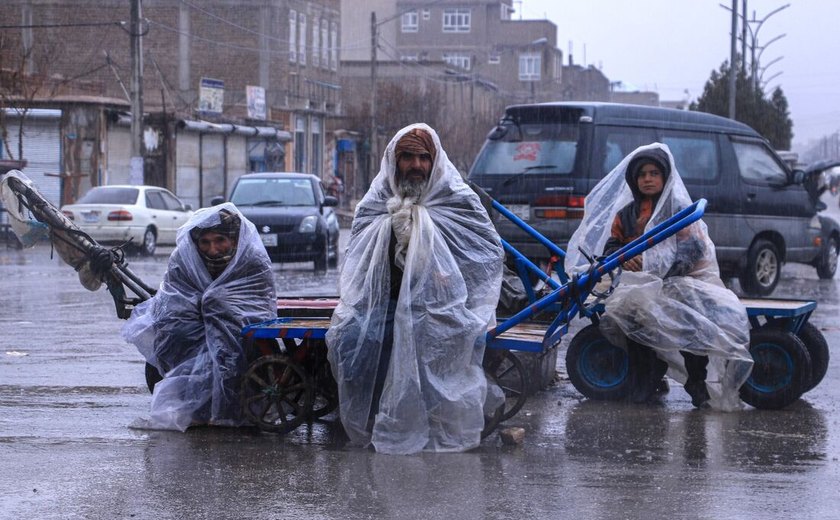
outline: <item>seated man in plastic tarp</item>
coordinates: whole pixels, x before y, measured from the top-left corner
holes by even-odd
[[[248,366],[239,335],[244,326],[276,317],[276,301],[272,265],[254,225],[243,216],[232,203],[197,210],[189,221],[177,231],[176,245],[160,288],[154,297],[136,307],[121,333],[125,340],[136,345],[140,353],[165,377],[154,386],[149,420],[138,421],[134,426],[157,429],[185,430],[192,425],[240,426],[244,424],[239,398],[240,378]]]
[[[425,451],[462,451],[478,446],[484,423],[483,407],[495,411],[504,399],[498,386],[487,383],[482,367],[486,329],[494,322],[501,281],[503,251],[499,237],[477,195],[466,184],[447,157],[434,130],[421,123],[402,128],[387,145],[379,172],[365,197],[358,203],[340,276],[340,299],[327,334],[328,356],[339,390],[340,418],[352,443],[372,445],[378,452],[405,454]]]
[[[652,394],[666,367],[659,361],[645,368],[637,364],[639,344],[652,348],[659,359],[667,363],[668,375],[684,385],[695,406],[726,410],[742,408],[738,390],[749,376],[753,361],[749,351],[749,325],[745,307],[721,281],[713,244],[709,238],[706,225],[700,219],[666,240],[624,263],[620,284],[605,302],[606,310],[600,325],[601,332],[614,344],[627,346],[632,370],[651,372],[640,377],[641,395],[635,395],[633,400],[644,400]],[[603,251],[607,256],[692,203],[666,144],[654,143],[637,149],[622,160],[586,197],[584,219],[570,240],[566,266],[568,272],[582,272],[590,267],[578,248],[590,253]]]

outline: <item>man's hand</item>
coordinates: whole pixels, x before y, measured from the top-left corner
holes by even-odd
[[[637,272],[642,270],[642,258],[640,254],[623,263],[622,268],[627,271],[632,271]]]

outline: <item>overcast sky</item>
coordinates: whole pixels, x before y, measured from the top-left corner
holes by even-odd
[[[685,89],[692,100],[700,96],[712,70],[729,58],[731,13],[719,5],[732,6],[732,0],[524,0],[514,0],[514,6],[525,19],[548,19],[558,26],[557,41],[567,63],[570,43],[575,63],[597,66],[612,81],[622,81],[638,88],[658,91],[662,100],[685,99]],[[805,145],[810,141],[840,130],[840,0],[747,0],[748,20],[764,18],[774,10],[786,4],[790,6],[768,17],[757,32],[759,47],[780,35],[784,36],[766,46],[759,61],[765,66],[778,57],[782,58],[765,69],[764,79],[782,73],[768,83],[768,92],[777,86],[782,88],[788,100],[794,125],[794,148]],[[753,30],[758,29],[758,23],[752,23]]]

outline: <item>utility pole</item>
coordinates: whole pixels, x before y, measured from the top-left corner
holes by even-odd
[[[377,88],[377,50],[378,42],[376,16],[376,12],[372,10],[371,15],[371,94],[370,103],[370,127],[369,150],[370,156],[368,174],[365,179],[365,183],[364,190],[366,191],[370,184],[371,180],[378,170],[377,165],[378,154],[377,153],[377,139],[376,104],[377,98],[376,94]]]
[[[729,78],[729,101],[728,114],[730,119],[735,119],[736,109],[736,69],[737,47],[737,20],[738,0],[732,0],[731,35]]]
[[[143,93],[142,89],[143,73],[142,39],[141,24],[141,0],[130,0],[130,22],[129,26],[132,73],[131,80],[131,151],[129,180],[130,184],[144,184],[143,146]]]
[[[741,62],[741,66],[742,74],[746,77],[746,56],[747,34],[748,24],[746,19],[747,13],[747,0],[743,0],[742,5],[742,30],[741,37],[742,41]]]

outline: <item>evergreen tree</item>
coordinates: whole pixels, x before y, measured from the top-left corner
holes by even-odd
[[[793,124],[789,116],[787,99],[780,87],[774,90],[770,100],[766,99],[763,89],[758,84],[754,90],[752,78],[745,75],[739,68],[736,74],[736,108],[735,119],[746,124],[754,129],[768,140],[774,148],[781,150],[790,148],[793,134],[792,130]],[[728,117],[729,97],[729,64],[726,60],[717,71],[713,70],[704,87],[703,93],[698,100],[690,105],[690,109]]]

